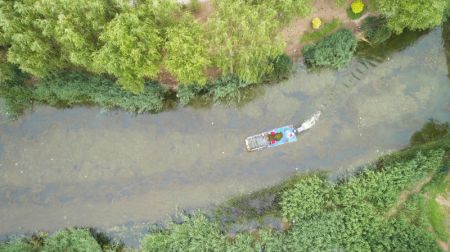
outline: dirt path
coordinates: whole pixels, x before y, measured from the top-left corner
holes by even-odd
[[[386,218],[390,218],[395,215],[397,214],[398,210],[400,210],[401,206],[406,202],[409,197],[413,194],[419,193],[424,185],[430,182],[434,174],[430,174],[432,175],[428,175],[425,179],[423,179],[414,185],[414,187],[404,191],[401,193],[397,202],[386,214]]]
[[[355,30],[363,19],[369,15],[367,13],[357,20],[352,20],[347,17],[346,8],[350,5],[352,1],[348,0],[347,3],[342,6],[337,6],[334,0],[315,0],[313,4],[311,14],[306,17],[300,17],[293,20],[290,25],[282,29],[281,34],[287,45],[284,51],[294,60],[300,58],[303,46],[300,42],[301,36],[307,31],[311,30],[311,21],[314,17],[318,17],[322,19],[322,22],[327,22],[337,18],[342,22],[344,27]]]

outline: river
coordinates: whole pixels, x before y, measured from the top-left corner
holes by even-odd
[[[159,114],[132,115],[121,111],[107,111],[94,107],[76,107],[65,110],[39,105],[16,121],[0,120],[0,235],[46,230],[51,231],[64,227],[77,226],[93,226],[108,229],[127,223],[152,222],[167,218],[178,209],[203,207],[222,202],[232,196],[250,192],[275,184],[298,172],[325,170],[339,172],[362,165],[384,153],[399,149],[408,143],[410,135],[421,127],[430,118],[450,122],[449,40],[445,43],[443,37],[449,37],[448,30],[439,28],[428,32],[403,34],[381,48],[368,50],[356,57],[347,68],[337,71],[308,72],[301,63],[296,65],[296,70],[290,80],[275,84],[260,86],[252,90],[253,99],[237,106],[224,105],[179,107]],[[324,110],[320,120],[313,129],[300,136],[299,142],[255,153],[245,152],[244,138],[262,131],[289,124],[298,124],[320,108]]]

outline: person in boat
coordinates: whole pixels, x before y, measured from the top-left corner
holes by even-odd
[[[275,133],[273,130],[268,136],[269,141],[272,145],[273,144],[279,141],[283,138],[283,133],[279,132]]]

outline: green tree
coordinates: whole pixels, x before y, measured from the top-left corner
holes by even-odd
[[[269,64],[269,60],[281,54],[284,46],[284,44],[276,33],[276,29],[280,26],[276,18],[276,11],[269,8],[265,8],[261,5],[253,6],[247,4],[242,0],[235,1],[216,1],[216,12],[209,22],[210,37],[212,52],[214,56],[213,61],[214,65],[220,68],[224,74],[235,74],[245,81],[254,83],[260,81],[264,75],[269,73],[273,70],[273,66]]]
[[[0,40],[1,43],[8,46],[8,61],[17,64],[24,71],[37,76],[43,76],[54,70],[65,66],[65,62],[61,59],[59,47],[52,38],[44,34],[42,27],[42,23],[46,18],[38,12],[37,8],[38,2],[31,0],[20,0],[14,1],[8,0],[4,0],[0,2],[0,29],[2,33]]]
[[[376,5],[379,12],[388,19],[388,25],[395,33],[401,33],[404,29],[417,30],[422,30],[434,27],[440,25],[444,20],[444,13],[448,5],[448,1],[446,0],[423,1],[411,0],[391,1],[393,0],[377,0]]]
[[[86,251],[93,252],[100,252],[102,251],[99,244],[97,242],[91,235],[89,231],[85,229],[65,229],[67,230],[60,231],[54,234],[45,240],[44,245],[42,252],[59,252],[63,251],[68,252],[82,252]]]
[[[154,21],[151,17],[146,16],[144,11],[139,11],[133,12],[129,11],[118,15],[107,25],[104,32],[100,36],[100,40],[105,43],[102,48],[95,54],[94,58],[96,69],[101,72],[107,72],[117,77],[120,83],[124,88],[138,94],[144,87],[144,77],[154,78],[158,73],[161,60],[161,49],[163,42],[160,32]]]
[[[92,53],[100,48],[98,36],[103,30],[107,23],[113,18],[119,7],[106,0],[81,0],[77,1],[65,0],[39,0],[35,5],[36,10],[45,18],[38,21],[38,25],[42,30],[44,35],[53,38],[61,49],[62,55],[66,60],[76,66],[83,66],[88,69],[92,69]]]
[[[208,56],[208,45],[202,28],[200,24],[194,21],[192,17],[187,15],[178,25],[168,29],[167,34],[167,38],[168,40],[165,46],[167,54],[167,58],[165,61],[165,67],[170,72],[182,83],[194,83],[205,84],[207,80],[205,73],[205,69],[210,63]]]

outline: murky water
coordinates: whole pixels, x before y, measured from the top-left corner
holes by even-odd
[[[14,122],[0,121],[0,235],[38,230],[54,230],[62,227],[87,225],[107,228],[129,222],[152,221],[163,219],[180,208],[205,206],[223,201],[233,195],[244,193],[277,183],[296,172],[311,170],[338,170],[344,167],[361,165],[387,152],[404,147],[413,132],[419,129],[430,118],[450,122],[450,86],[447,63],[449,52],[445,51],[442,36],[448,36],[448,30],[437,29],[427,33],[405,35],[379,51],[363,53],[344,70],[309,73],[300,65],[291,80],[279,84],[257,88],[254,92],[259,94],[253,100],[239,107],[216,105],[211,108],[180,108],[155,115],[135,116],[122,112],[80,107],[62,110],[38,105],[34,110]],[[300,136],[299,142],[256,153],[246,153],[243,141],[245,137],[282,125],[299,123],[321,108],[323,112],[320,120],[313,129]]]

